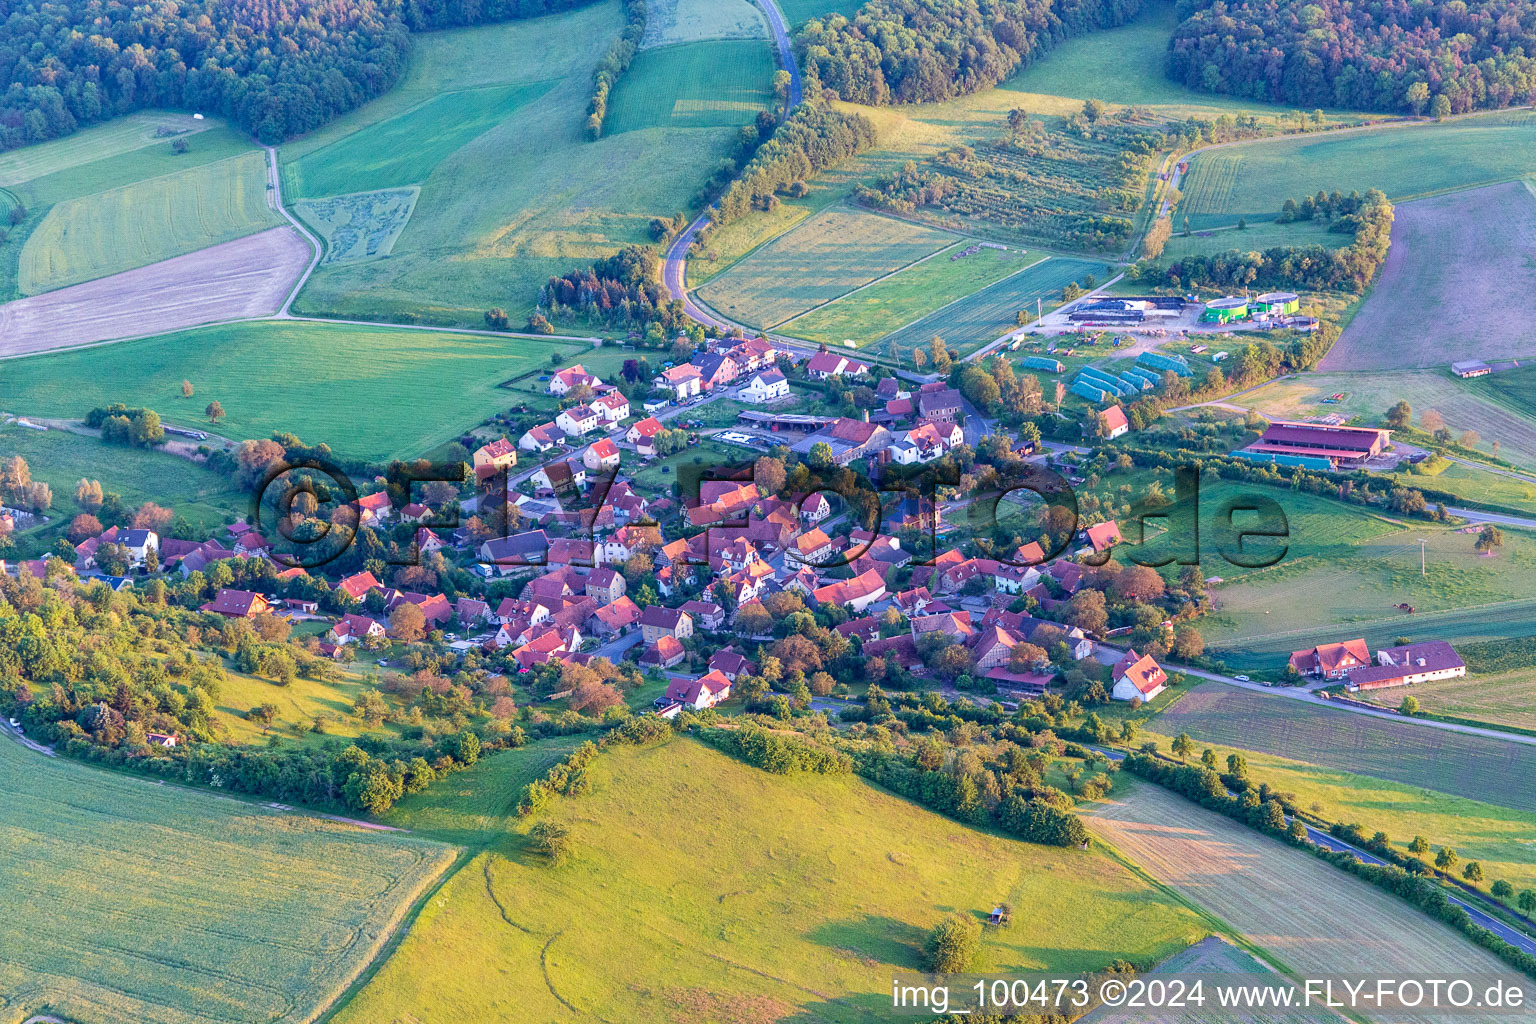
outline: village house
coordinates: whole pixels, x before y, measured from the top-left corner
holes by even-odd
[[[649,643],[654,643],[661,637],[669,637],[681,640],[693,636],[693,620],[687,613],[680,610],[651,604],[643,609],[639,622],[644,640]]]
[[[386,632],[385,628],[380,622],[368,617],[350,613],[345,615],[326,632],[326,637],[330,642],[340,645],[361,641],[368,637],[383,637]]]
[[[818,526],[795,537],[788,552],[791,557],[803,563],[814,565],[823,564],[831,557],[834,551],[832,541]]]
[[[696,627],[708,631],[714,631],[719,629],[724,625],[725,615],[724,609],[716,603],[694,599],[686,602],[677,609],[688,615]]]
[[[604,423],[611,426],[619,423],[630,415],[630,405],[627,398],[616,389],[603,393],[589,403]]]
[[[674,667],[682,661],[686,655],[686,651],[681,642],[671,635],[661,635],[651,644],[639,659],[642,666],[663,669]]]
[[[1304,677],[1310,676],[1332,681],[1336,681],[1346,678],[1350,671],[1370,664],[1369,648],[1363,638],[1323,645],[1310,649],[1293,652],[1288,664]]]
[[[675,400],[680,401],[699,395],[702,388],[702,379],[697,368],[690,364],[666,368],[661,374],[655,377],[653,383],[658,387],[673,393]]]
[[[586,486],[586,470],[582,463],[566,460],[549,463],[542,466],[531,475],[530,481],[537,491],[552,493],[568,493],[571,489],[580,490]]]
[[[199,611],[231,617],[250,618],[262,614],[270,613],[271,605],[268,599],[262,594],[250,591],[222,588],[218,592],[214,600],[200,606]]]
[[[728,385],[740,375],[740,368],[729,355],[718,352],[709,352],[694,357],[691,363],[698,371],[702,390],[708,392],[717,387]]]
[[[599,427],[601,420],[596,411],[590,405],[577,405],[560,411],[557,415],[555,423],[567,436],[579,436],[595,430]]]
[[[511,442],[503,437],[480,447],[472,454],[472,466],[477,480],[484,480],[515,466],[517,461],[517,452]]]
[[[619,467],[621,460],[620,452],[612,440],[608,438],[601,438],[588,447],[583,455],[583,463],[588,471],[595,472],[615,470]]]
[[[394,512],[391,501],[387,492],[382,491],[371,494],[360,496],[356,500],[359,525],[369,525],[386,522],[393,518]]]
[[[545,532],[541,529],[521,533],[502,538],[492,538],[483,542],[477,552],[477,561],[491,572],[500,575],[506,575],[519,569],[545,563],[550,543]]]
[[[553,422],[547,422],[531,428],[523,434],[519,440],[519,447],[525,451],[542,452],[547,451],[564,442],[565,433]]]
[[[624,633],[640,619],[641,609],[628,596],[622,596],[594,610],[589,621],[590,628],[602,635],[616,635]]]
[[[637,453],[644,457],[652,457],[656,454],[654,444],[655,436],[665,429],[662,423],[653,417],[647,417],[632,425],[626,433],[626,440],[636,448]]]
[[[160,539],[154,531],[143,529],[129,529],[119,532],[116,541],[127,549],[130,564],[136,567],[144,565],[146,559],[150,552],[154,552],[158,560]]]
[[[1167,687],[1167,674],[1150,655],[1139,655],[1132,649],[1128,649],[1127,653],[1117,662],[1112,671],[1113,688],[1111,694],[1113,699],[1127,701],[1138,699],[1149,702]]]
[[[942,386],[925,385],[916,397],[916,410],[919,416],[925,419],[951,421],[957,419],[963,407],[963,397],[958,390]]]
[[[584,580],[584,592],[602,604],[608,604],[624,596],[627,589],[626,581],[621,573],[609,568],[595,568]]]
[[[802,498],[799,507],[799,513],[802,520],[807,524],[814,524],[822,522],[832,514],[832,506],[825,493],[821,491],[816,491]]]
[[[718,651],[709,659],[708,668],[709,672],[718,672],[733,683],[741,676],[750,673],[755,670],[755,666],[744,655],[732,648],[725,648]]]
[[[1113,440],[1127,433],[1130,428],[1125,412],[1120,406],[1116,405],[1098,413],[1098,420],[1100,435],[1104,440]]]
[[[698,679],[674,678],[670,683],[664,696],[657,701],[658,708],[676,704],[695,710],[700,710],[717,705],[729,697],[733,682],[718,671],[711,671]]]
[[[885,597],[886,591],[884,580],[878,573],[871,569],[847,580],[842,580],[820,587],[813,592],[812,599],[819,605],[826,604],[847,606],[854,615],[861,614],[867,607]]]
[[[752,372],[774,366],[777,356],[777,350],[765,339],[760,337],[742,341],[723,350],[737,365],[741,372]]]
[[[737,396],[739,400],[753,404],[761,404],[786,398],[791,394],[789,384],[783,373],[775,368],[755,373],[738,389]]]
[[[582,365],[578,364],[553,374],[546,388],[547,393],[556,396],[563,396],[572,389],[583,386],[593,390],[603,385],[602,380],[596,376],[587,372]]]
[[[1111,521],[1090,526],[1080,534],[1088,546],[1083,550],[1096,554],[1104,552],[1115,546],[1124,542],[1117,522]]]
[[[866,373],[870,370],[869,365],[834,352],[819,352],[806,363],[806,375],[812,379],[825,380],[839,375],[854,376]]]

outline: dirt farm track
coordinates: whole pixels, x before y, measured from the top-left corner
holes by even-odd
[[[1536,317],[1526,299],[1536,288],[1536,197],[1524,182],[1516,181],[1404,203],[1397,205],[1389,253],[1373,291],[1318,368],[1326,371],[1399,369],[1445,365],[1464,359],[1502,360],[1536,355]]]
[[[276,312],[310,261],[311,248],[295,230],[284,226],[119,274],[0,305],[0,359],[82,346],[110,340],[166,333],[210,322],[264,316]]]

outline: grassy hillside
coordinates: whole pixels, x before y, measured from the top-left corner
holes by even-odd
[[[1418,123],[1336,134],[1299,136],[1279,140],[1241,143],[1196,155],[1181,185],[1185,197],[1177,218],[1181,226],[1186,215],[1195,229],[1233,224],[1241,217],[1251,222],[1277,217],[1285,199],[1315,194],[1319,190],[1348,192],[1378,187],[1394,200],[1512,179],[1536,172],[1536,116],[1527,111],[1509,111],[1439,123]]]
[[[78,418],[97,405],[118,401],[155,408],[169,421],[195,423],[209,400],[219,400],[228,414],[216,431],[232,438],[267,437],[275,430],[293,431],[311,443],[327,442],[340,454],[361,458],[416,457],[511,403],[511,395],[497,385],[546,363],[551,353],[573,351],[571,344],[431,331],[272,321],[229,325],[114,345],[114,373],[97,373],[101,353],[83,350],[12,361],[0,383],[0,406],[24,414]],[[193,400],[180,397],[184,378],[197,389]]]
[[[240,1020],[305,1020],[336,997],[373,956],[408,905],[452,860],[451,848],[409,837],[383,834],[90,768],[68,760],[42,757],[5,738],[0,744],[0,865],[8,881],[0,896],[7,927],[0,945],[0,991],[6,994],[6,1020],[44,1011],[72,1020],[207,1024]]]
[[[772,101],[771,80],[775,65],[769,42],[765,39],[700,41],[644,50],[636,56],[629,69],[613,90],[603,132],[608,136],[651,128],[686,128],[733,127],[750,123]]]
[[[643,53],[635,62],[639,90],[623,85],[611,100],[622,129],[593,144],[581,138],[594,67],[620,28],[619,4],[610,0],[561,15],[419,36],[408,77],[399,88],[310,136],[284,146],[281,154],[291,198],[314,198],[395,184],[364,170],[375,157],[390,165],[396,178],[421,185],[420,197],[388,258],[322,266],[299,297],[297,309],[369,319],[411,317],[420,322],[477,325],[487,307],[505,307],[518,321],[532,311],[538,288],[548,279],[631,243],[648,242],[651,218],[672,215],[689,204],[702,181],[734,145],[735,125],[752,116],[743,107],[769,87],[772,69],[765,43],[691,43]],[[704,101],[710,89],[725,85],[735,91],[727,118],[677,107],[673,89],[687,87]],[[414,146],[418,133],[433,140],[425,162],[418,162]],[[460,110],[474,96],[474,100],[469,126],[460,125]]]
[[[468,864],[426,909],[397,953],[337,1018],[341,1023],[450,1016],[465,1023],[554,1019],[574,1013],[630,1022],[810,1019],[833,1022],[888,1020],[890,973],[915,967],[924,932],[948,913],[982,914],[1000,899],[1029,909],[1009,929],[987,933],[982,970],[1086,969],[1120,956],[1140,961],[1159,959],[1199,937],[1205,930],[1196,916],[1104,854],[1035,847],[969,830],[852,779],[774,777],[689,740],[677,739],[659,747],[606,753],[594,767],[592,794],[560,803],[551,815],[571,828],[575,842],[569,860],[553,868],[525,847],[519,821],[496,848]],[[479,827],[498,832],[509,824],[506,807],[467,796],[457,809],[442,816],[442,827],[466,837]],[[405,813],[425,817],[430,811],[419,801]],[[532,750],[491,758],[492,765],[506,757],[534,758]]]

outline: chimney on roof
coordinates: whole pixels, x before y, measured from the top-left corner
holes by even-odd
[[[865,409],[863,413],[863,420],[865,423],[869,423],[869,410]]]

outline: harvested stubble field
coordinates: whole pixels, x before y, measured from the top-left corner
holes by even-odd
[[[688,42],[640,51],[613,90],[603,133],[611,135],[651,128],[734,127],[750,123],[772,101],[771,78],[775,63],[767,38]]]
[[[1401,204],[1396,209],[1389,254],[1370,295],[1318,367],[1323,371],[1374,370],[1444,365],[1457,360],[1483,359],[1492,362],[1536,354],[1536,316],[1518,297],[1536,292],[1536,197],[1526,182],[1508,183]]]
[[[1306,853],[1241,825],[1159,787],[1145,783],[1130,798],[1097,804],[1086,812],[1088,826],[1158,879],[1216,916],[1275,959],[1283,969],[1308,978],[1356,968],[1387,976],[1423,976],[1428,972],[1509,976],[1512,972],[1501,960],[1407,903]],[[1443,1016],[1385,1011],[1370,1018],[1393,1024],[1446,1020]]]
[[[266,157],[253,151],[235,157],[55,204],[32,232],[20,256],[18,287],[24,295],[33,295],[145,266],[284,224],[268,195]]]
[[[312,247],[293,229],[283,226],[126,272],[0,305],[0,358],[74,348],[108,340],[169,332],[218,321],[266,316],[278,310],[310,261]]]
[[[1044,256],[1033,252],[1022,253],[1016,248],[1006,252],[987,247],[972,255],[961,255],[970,243],[958,243],[946,250],[888,278],[854,292],[781,325],[781,332],[834,346],[850,339],[864,347],[936,310],[1040,261]]]
[[[1171,957],[1151,972],[1148,981],[1159,975],[1217,974],[1234,975],[1254,975],[1254,982],[1277,986],[1285,985],[1285,979],[1249,953],[1234,946],[1222,938],[1212,936]],[[1320,1008],[1311,1010],[1242,1012],[1238,1010],[1190,1007],[1181,1009],[1168,1008],[1157,1013],[1156,1024],[1316,1024],[1339,1024],[1340,1018],[1331,1011]],[[1148,1024],[1146,1012],[1101,1007],[1080,1019],[1079,1024]],[[1301,994],[1298,990],[1296,1000],[1299,1006]]]
[[[868,1024],[890,1020],[890,972],[914,968],[926,930],[951,913],[982,914],[1000,899],[1032,908],[1008,929],[988,929],[978,970],[1096,969],[1118,956],[1140,961],[1160,960],[1205,934],[1204,924],[1189,910],[1100,851],[1062,850],[1025,844],[967,828],[850,777],[773,776],[688,739],[675,738],[657,747],[610,749],[588,768],[592,792],[558,802],[544,815],[571,828],[572,855],[553,867],[527,845],[528,822],[510,817],[517,786],[475,786],[478,767],[445,785],[479,793],[455,813],[432,815],[462,844],[495,850],[468,864],[426,908],[397,953],[338,1017],[340,1024],[450,1018],[463,1024],[586,1017],[637,1024],[689,1021],[811,1021]],[[487,772],[538,762],[543,743],[490,758]],[[424,813],[436,790],[401,804],[406,814]]]
[[[1465,117],[1442,123],[1421,123],[1296,136],[1228,145],[1195,155],[1181,185],[1184,198],[1176,215],[1180,227],[1186,217],[1194,229],[1231,225],[1243,217],[1249,222],[1277,217],[1286,198],[1298,200],[1320,190],[1349,192],[1380,188],[1393,201],[1506,181],[1536,172],[1536,113],[1516,110]]]
[[[7,739],[0,743],[0,858],[6,883],[0,895],[6,926],[0,938],[0,991],[5,993],[7,1019],[44,1011],[77,1021],[133,1021],[145,1024],[227,1024],[232,1021],[309,1021],[339,995],[382,947],[410,903],[454,860],[451,847],[399,835],[389,835],[100,770],[30,752]]]
[[[1524,811],[1536,811],[1536,747],[1500,739],[1460,733],[1331,708],[1322,702],[1268,694],[1213,682],[1198,685],[1155,720],[1156,730],[1170,736],[1185,732],[1199,742],[1259,751],[1287,759],[1424,788]]]
[[[97,405],[117,401],[154,408],[171,422],[196,421],[209,400],[219,400],[227,414],[215,430],[233,438],[261,438],[279,430],[294,432],[310,443],[328,443],[342,456],[372,459],[419,457],[511,403],[501,382],[546,362],[552,352],[565,352],[565,343],[428,330],[370,327],[297,321],[255,321],[123,343],[113,348],[113,373],[97,373],[101,354],[86,350],[15,361],[0,378],[0,406],[24,414],[78,418]],[[190,379],[196,390],[194,399],[181,398],[181,381]]]
[[[1500,442],[1500,457],[1536,467],[1536,406],[1529,397],[1536,393],[1536,373],[1524,369],[1470,380],[1460,380],[1450,374],[1448,368],[1349,373],[1310,373],[1270,383],[1236,401],[1273,418],[1301,419],[1335,413],[1377,424],[1399,398],[1408,401],[1418,417],[1431,408],[1441,413],[1454,433],[1475,429],[1483,439],[1478,447],[1487,452],[1493,439]],[[1347,395],[1339,404],[1324,404],[1323,399],[1338,393]]]
[[[696,297],[729,318],[764,330],[826,303],[956,243],[955,235],[844,206],[833,206],[758,249],[696,290]]]
[[[896,345],[905,356],[915,347],[926,346],[935,335],[942,336],[951,350],[966,354],[1014,329],[1018,312],[1027,311],[1033,317],[1037,299],[1042,300],[1042,308],[1047,312],[1062,302],[1062,287],[1073,282],[1081,283],[1092,274],[1101,284],[1113,273],[1103,262],[1064,257],[1051,257],[993,284],[896,331],[879,342],[875,350],[885,355]]]

